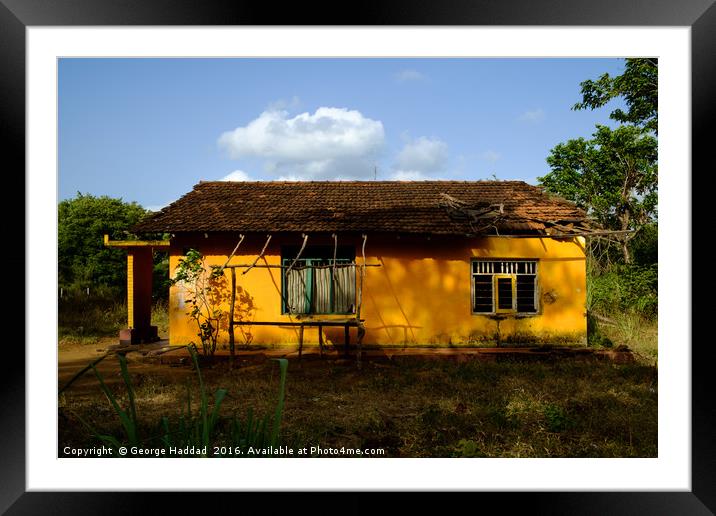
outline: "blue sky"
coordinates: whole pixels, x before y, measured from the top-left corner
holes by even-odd
[[[156,210],[181,196],[200,180],[236,179],[240,180],[421,179],[521,179],[533,184],[550,169],[545,160],[553,146],[568,139],[592,134],[595,124],[615,125],[607,116],[617,103],[595,111],[571,111],[571,105],[580,100],[579,83],[607,72],[613,75],[623,72],[622,59],[370,59],[61,59],[59,63],[59,200],[74,197],[77,192],[118,197]]]

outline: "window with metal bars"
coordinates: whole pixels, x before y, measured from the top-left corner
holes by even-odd
[[[282,313],[303,314],[355,314],[356,284],[356,268],[354,260],[347,258],[336,258],[334,267],[334,258],[310,258],[300,259],[288,270],[295,259],[286,258],[282,259]]]
[[[538,290],[537,261],[531,260],[473,260],[471,264],[472,290],[472,312],[480,314],[498,314],[502,313],[527,314],[534,314],[538,312]]]

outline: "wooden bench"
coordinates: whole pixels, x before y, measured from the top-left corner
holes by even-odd
[[[323,340],[322,329],[324,326],[331,327],[344,327],[344,352],[345,356],[349,356],[350,334],[350,328],[355,326],[358,330],[357,335],[357,363],[360,368],[362,349],[362,340],[365,334],[364,319],[349,318],[347,319],[308,319],[300,321],[230,321],[230,331],[233,332],[233,327],[238,325],[269,326],[288,326],[299,327],[299,359],[301,361],[304,336],[304,328],[307,326],[318,327],[319,343],[319,348],[320,356],[323,357],[324,345]]]

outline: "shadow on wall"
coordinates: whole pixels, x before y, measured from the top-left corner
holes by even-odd
[[[265,270],[273,287],[277,294],[277,299],[280,300],[282,299],[283,295],[280,284],[280,280],[279,282],[274,275],[274,271],[278,271],[280,269],[273,269],[268,267],[262,270]],[[291,327],[291,331],[294,333],[295,341],[299,341],[299,329],[296,327]],[[269,265],[268,261],[265,257],[261,257],[264,265]],[[290,322],[294,320],[293,316],[290,314],[286,314]]]
[[[378,256],[377,259],[381,264],[380,271],[383,277],[383,281],[388,285],[390,295],[393,301],[398,308],[405,323],[404,325],[398,325],[394,324],[390,325],[382,321],[383,329],[384,327],[390,336],[390,332],[386,328],[393,327],[400,327],[404,328],[404,343],[407,343],[409,329],[411,341],[415,341],[416,339],[414,328],[421,328],[412,324],[411,323],[398,295],[393,282],[390,277],[388,269],[382,256]]]
[[[209,302],[212,307],[217,307],[221,310],[223,315],[219,320],[219,328],[220,332],[225,332],[228,336],[229,329],[231,298],[231,291],[230,282],[226,276],[227,270],[224,270],[224,274],[220,276],[212,276],[209,281]],[[237,282],[235,290],[235,299],[233,317],[233,321],[251,321],[256,312],[256,308],[253,296]],[[250,326],[237,325],[234,330],[241,335],[246,345],[251,344],[254,337]]]
[[[370,269],[366,277],[368,307],[366,307],[366,344],[382,342],[390,345],[434,344],[450,345],[453,336],[441,329],[453,327],[457,330],[469,323],[470,311],[470,286],[460,286],[461,276],[456,270],[462,267],[467,271],[463,254],[440,246],[431,247],[432,256],[428,258],[417,258],[424,249],[424,243],[419,248],[404,241],[399,247],[393,243],[395,249],[377,254],[376,258],[382,266],[378,269]],[[368,317],[378,319],[371,322]]]
[[[583,343],[586,332],[586,303],[584,259],[578,256],[547,258],[538,256],[548,250],[558,254],[561,249],[551,250],[540,239],[535,258],[540,259],[540,314],[533,316],[509,316],[502,318],[473,314],[471,304],[471,274],[468,248],[435,245],[432,258],[420,258],[416,249],[405,244],[376,256],[382,265],[381,269],[370,269],[366,277],[369,306],[366,315],[366,344],[377,343],[428,345],[480,345],[511,344]]]

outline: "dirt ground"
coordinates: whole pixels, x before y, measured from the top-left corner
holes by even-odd
[[[334,352],[322,359],[311,349],[299,363],[296,353],[290,353],[282,431],[283,441],[292,445],[381,449],[386,457],[657,457],[657,370],[652,365],[598,359],[594,354],[563,355],[559,353],[516,356],[506,354],[446,353],[423,356],[414,353],[368,354],[358,369],[354,358],[346,359]],[[177,417],[186,403],[187,387],[193,392],[192,401],[197,404],[197,376],[185,351],[173,351],[155,358],[134,351],[126,355],[135,392],[138,416],[149,436],[162,416]],[[277,351],[241,354],[237,368],[230,368],[227,360],[220,359],[200,365],[208,393],[224,387],[229,393],[221,409],[222,415],[245,414],[250,407],[258,414],[273,413],[280,378],[276,362],[270,359],[286,353]],[[78,419],[78,415],[102,432],[122,437],[122,428],[91,370],[62,393],[59,400],[59,445],[87,445],[94,439]],[[66,344],[59,347],[58,386],[62,386],[91,361],[101,357],[117,339],[108,338],[92,344]],[[122,404],[127,399],[116,356],[109,356],[96,367]]]

